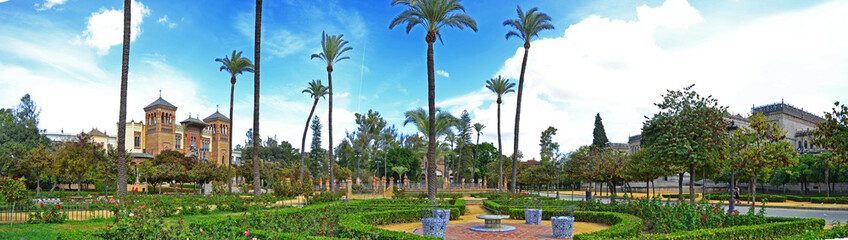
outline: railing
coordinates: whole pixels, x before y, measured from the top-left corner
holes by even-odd
[[[112,212],[107,209],[101,203],[61,203],[62,211],[68,216],[68,220],[85,220],[97,218],[105,218],[112,217]],[[15,221],[12,223],[24,223],[29,219],[29,215],[38,211],[34,204],[16,204],[13,209],[11,205],[0,206],[0,223],[10,223],[10,221]]]

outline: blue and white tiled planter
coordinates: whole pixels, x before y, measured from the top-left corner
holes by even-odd
[[[434,219],[435,218],[440,218],[446,220],[444,221],[449,221],[450,215],[450,209],[435,209],[432,211]]]
[[[448,221],[444,219],[440,218],[422,218],[421,221],[422,221],[423,235],[444,238],[447,224],[448,226]]]
[[[525,224],[537,225],[541,224],[542,213],[542,209],[525,209]]]
[[[574,218],[567,216],[563,216],[559,217],[553,217],[551,218],[553,237],[556,238],[572,238],[573,232],[573,228]]]

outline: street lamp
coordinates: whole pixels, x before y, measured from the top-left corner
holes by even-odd
[[[559,188],[558,185],[560,181],[559,178],[560,166],[561,164],[558,160],[554,162],[554,164],[556,168],[556,182],[555,186],[556,190],[556,199],[559,200],[560,198]]]
[[[729,212],[733,213],[734,211],[735,213],[735,203],[736,201],[734,193],[735,189],[736,189],[735,184],[735,170],[732,165],[730,166],[731,172],[730,197]],[[727,131],[730,133],[731,143],[731,147],[733,144],[733,131],[735,131],[739,127],[735,125],[735,121],[731,121],[731,124],[727,127]]]
[[[358,184],[360,176],[359,170],[360,166],[360,158],[362,151],[358,149],[357,149],[354,151],[357,159],[356,177],[356,184]]]

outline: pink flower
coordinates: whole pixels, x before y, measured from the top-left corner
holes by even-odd
[[[134,213],[130,213],[129,216],[130,217],[134,217]]]
[[[110,199],[109,202],[112,203],[116,202],[116,200],[114,199]]]
[[[250,232],[248,231],[244,231],[245,236],[249,236],[250,234]]]

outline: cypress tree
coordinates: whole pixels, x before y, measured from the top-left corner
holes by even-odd
[[[606,135],[602,121],[601,117],[600,117],[599,113],[597,114],[596,115],[594,124],[595,126],[593,132],[593,140],[592,147],[595,149],[601,149],[607,146],[607,145],[609,141]]]

